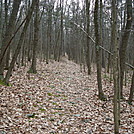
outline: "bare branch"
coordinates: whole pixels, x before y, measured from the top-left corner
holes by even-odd
[[[95,40],[89,35],[87,33],[82,27],[74,22],[71,21],[71,23],[72,23],[78,27],[80,29],[90,38],[93,43],[95,43]],[[101,49],[113,56],[113,53],[106,49],[102,46],[99,46]],[[128,63],[124,63],[132,69],[134,69],[134,65],[133,67],[132,65]]]

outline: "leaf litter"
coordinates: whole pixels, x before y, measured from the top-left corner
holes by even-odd
[[[108,97],[108,101],[100,101],[97,96],[97,89],[96,72],[92,72],[91,76],[89,76],[85,73],[80,71],[79,65],[71,61],[66,60],[66,62],[61,62],[51,61],[48,65],[42,62],[37,64],[37,74],[28,74],[27,72],[29,68],[27,67],[22,67],[13,72],[10,82],[11,86],[7,87],[0,85],[0,133],[3,134],[67,134],[113,134],[114,132],[113,107],[113,103],[112,99],[113,95],[113,84],[107,80],[106,74],[101,74],[105,76],[102,81],[103,83],[103,89],[105,93]],[[134,105],[128,105],[126,101],[121,101],[121,119],[120,134],[130,134],[134,133]],[[129,86],[124,87],[124,95],[128,98],[129,92]]]

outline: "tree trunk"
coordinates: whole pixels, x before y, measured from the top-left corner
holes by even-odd
[[[35,12],[34,28],[34,34],[33,49],[33,53],[32,57],[33,55],[32,59],[32,63],[31,67],[29,71],[29,73],[36,73],[37,72],[36,69],[36,55],[38,43],[39,33],[39,0],[37,0],[37,2]]]
[[[131,84],[130,93],[128,101],[129,104],[132,104],[134,92],[134,69],[133,72],[132,80]]]
[[[7,49],[6,56],[5,69],[7,70],[9,66],[10,54],[10,47]]]
[[[3,1],[1,0],[0,3],[0,51],[1,53],[2,40],[2,32],[3,20],[3,11],[2,13],[3,5]]]
[[[37,1],[38,0],[33,0],[32,3],[32,4],[28,12],[27,18],[23,29],[18,43],[16,50],[13,56],[12,60],[10,64],[10,66],[8,70],[4,79],[4,81],[7,85],[9,82],[9,81],[12,71],[13,68],[19,54],[21,47],[22,46],[25,35],[26,32],[31,18],[35,5]]]
[[[5,0],[5,4],[4,2],[5,8],[5,14],[4,27],[4,31],[6,31],[7,30],[8,20],[8,4],[7,0]],[[4,32],[4,33],[5,33],[6,32]]]
[[[63,42],[64,44],[63,39],[63,34],[64,36],[63,29],[63,8],[64,4],[63,6],[64,0],[60,0],[60,7],[61,11],[60,22],[60,42],[59,46],[58,59],[58,63],[59,61],[63,51]]]
[[[91,64],[90,51],[90,43],[89,45],[90,41],[90,40],[88,36],[89,34],[89,30],[90,32],[89,27],[90,23],[89,18],[90,17],[89,14],[90,3],[89,0],[86,0],[86,22],[87,28],[86,26],[87,37],[86,42],[87,40],[86,44],[87,44],[86,56],[86,60],[88,72],[88,75],[92,74],[91,73]]]
[[[113,99],[114,105],[113,109],[114,119],[114,132],[115,134],[119,134],[119,129],[120,111],[119,107],[120,109],[120,98],[118,98],[119,96],[119,73],[118,58],[118,49],[117,34],[117,9],[116,11],[117,7],[116,6],[117,2],[116,0],[112,0],[112,34],[111,38],[114,52],[113,55],[113,70],[114,86],[114,101]]]
[[[13,3],[13,7],[11,15],[9,21],[9,23],[6,30],[4,39],[3,39],[1,48],[0,59],[0,79],[3,79],[4,63],[4,57],[6,56],[4,56],[6,52],[8,46],[7,46],[10,40],[14,29],[17,16],[18,10],[19,10],[19,6],[21,2],[21,0],[15,0]]]
[[[98,18],[98,11],[99,5],[98,7],[99,3],[98,5],[98,0],[95,1],[94,17],[95,32],[96,43],[95,41],[96,45],[96,59],[97,71],[97,75],[98,89],[98,93],[99,99],[104,100],[106,100],[106,97],[103,92],[102,88],[101,73],[101,60],[100,56],[101,58],[100,47],[100,42],[101,44],[99,31]]]
[[[102,0],[100,0],[100,36],[101,46],[104,46],[104,41],[102,40],[104,36],[104,32],[103,28],[104,26],[103,13],[103,5]],[[101,57],[101,62],[102,68],[105,68],[105,61],[106,63],[105,55],[105,51],[101,50],[101,55],[100,59]]]
[[[122,99],[123,97],[123,90],[122,92],[123,88],[123,82],[125,67],[126,53],[127,46],[128,44],[129,36],[131,31],[132,19],[132,0],[126,0],[127,8],[127,21],[126,26],[124,31],[124,35],[123,33],[120,46],[120,52],[119,50],[120,56],[120,78],[121,76],[120,81],[120,86],[121,88],[120,93]]]

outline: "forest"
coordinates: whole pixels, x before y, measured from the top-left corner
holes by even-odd
[[[0,0],[0,134],[134,134],[134,0]]]

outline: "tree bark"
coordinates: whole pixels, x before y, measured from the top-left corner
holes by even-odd
[[[8,43],[12,37],[11,37],[15,26],[16,18],[17,20],[17,15],[19,8],[19,6],[21,2],[21,0],[15,0],[13,3],[13,7],[11,15],[9,21],[9,23],[6,30],[4,39],[3,39],[1,48],[0,59],[0,79],[3,79],[4,63],[4,59]]]
[[[2,40],[2,32],[3,20],[3,16],[2,12],[3,6],[3,1],[1,0],[0,5],[0,51],[1,53]]]
[[[29,73],[37,73],[36,66],[36,55],[38,43],[39,37],[39,0],[37,0],[37,2],[35,10],[35,14],[34,27],[34,35],[33,48],[32,63],[31,67],[29,71]]]
[[[27,18],[23,29],[18,43],[16,50],[13,56],[12,61],[11,60],[10,66],[3,81],[4,81],[6,85],[7,83],[8,85],[9,81],[12,71],[13,68],[19,54],[21,47],[22,46],[25,35],[26,32],[31,18],[35,5],[37,1],[38,0],[33,0],[32,3],[32,4],[28,12]]]
[[[90,29],[89,31],[90,22],[89,19],[90,16],[89,15],[90,1],[88,0],[86,0],[86,29],[87,35],[86,42],[87,46],[86,55],[86,60],[88,72],[88,75],[92,74],[91,73],[91,64],[90,51],[90,43],[89,45],[90,41],[89,37],[88,37]]]
[[[95,45],[96,43],[96,61],[97,71],[97,75],[98,89],[98,95],[99,99],[104,100],[106,100],[106,97],[103,92],[102,88],[101,73],[101,57],[100,59],[101,55],[100,50],[100,44],[101,46],[100,42],[101,44],[99,31],[98,16],[98,11],[99,7],[98,0],[95,1],[94,17],[95,32],[95,36],[96,40]]]
[[[129,104],[132,104],[134,93],[134,70],[133,73],[132,80],[131,84],[130,93],[128,101]]]
[[[116,11],[117,7],[116,6],[117,2],[116,0],[112,0],[112,34],[111,38],[113,47],[113,70],[114,86],[114,97],[113,101],[114,103],[113,109],[114,119],[114,132],[115,134],[119,134],[119,123],[120,121],[119,122],[120,118],[120,98],[118,98],[119,96],[119,73],[118,58],[119,57],[118,54],[118,49],[117,34],[117,9]]]
[[[132,0],[126,0],[127,8],[127,20],[124,32],[122,36],[120,47],[119,53],[120,55],[120,86],[121,88],[120,93],[122,99],[123,97],[123,82],[125,67],[126,55],[126,51],[128,44],[129,36],[131,31],[132,19]]]
[[[64,4],[63,6],[64,0],[60,0],[60,7],[61,11],[60,22],[60,41],[59,45],[58,58],[58,63],[60,60],[60,58],[62,54],[63,50],[63,45],[64,47],[63,42],[64,44],[63,39],[63,34],[64,36],[63,27],[63,8]]]
[[[48,8],[48,12],[47,10],[48,14],[47,17],[48,15],[47,24],[47,40],[46,53],[46,64],[50,63],[49,62],[49,59],[51,55],[51,51],[52,41],[52,16],[53,6],[54,8],[53,3],[52,4],[50,0],[49,4],[50,6]]]

